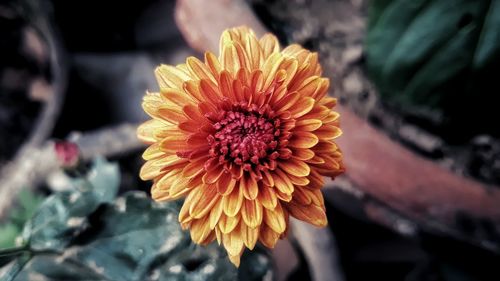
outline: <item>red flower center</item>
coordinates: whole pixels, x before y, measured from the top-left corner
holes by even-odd
[[[213,126],[216,132],[208,137],[208,141],[211,148],[209,151],[210,156],[219,158],[220,163],[231,162],[241,166],[244,170],[248,171],[256,169],[261,171],[275,168],[275,161],[281,154],[277,151],[281,134],[280,125],[280,120],[274,117],[274,113],[267,107],[259,109],[256,105],[248,105],[235,104],[228,110],[222,110]]]

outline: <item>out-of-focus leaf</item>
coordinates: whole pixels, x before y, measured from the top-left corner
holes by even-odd
[[[30,259],[13,280],[112,280],[116,281],[177,280],[195,281],[200,280],[262,280],[264,276],[270,276],[271,268],[269,259],[261,252],[246,254],[243,258],[240,272],[230,263],[223,248],[213,244],[207,247],[198,246],[192,243],[188,232],[182,230],[177,220],[181,202],[158,203],[151,200],[144,192],[130,192],[119,198],[115,198],[118,185],[118,172],[117,167],[102,160],[97,160],[84,180],[74,180],[74,189],[60,192],[48,198],[40,207],[24,229],[24,238],[30,250]],[[24,264],[25,260],[15,260],[10,264]]]
[[[35,256],[15,280],[29,280],[29,276],[38,276],[53,280],[123,280],[128,281],[161,280],[184,280],[188,281],[205,280],[260,280],[270,272],[270,260],[261,252],[249,253],[242,258],[241,273],[231,264],[224,250],[215,244],[204,247],[194,245],[188,234],[181,229],[177,219],[179,207],[176,203],[163,204],[154,202],[143,193],[133,192],[125,195],[112,204],[104,204],[90,217],[87,227],[76,236],[62,255],[51,255]]]
[[[14,224],[10,222],[0,226],[0,248],[10,248],[15,246],[15,240],[18,235],[19,235],[20,231],[19,227],[18,227]]]
[[[21,234],[23,226],[33,215],[35,211],[44,199],[45,198],[34,193],[28,189],[23,189],[19,194],[13,208],[9,213],[8,220],[0,225],[0,249],[5,248],[10,248],[15,247],[15,241],[17,237]]]
[[[500,5],[500,1],[492,0],[479,1],[471,0],[417,0],[413,1],[399,0],[375,0],[370,2],[370,15],[366,45],[367,69],[372,79],[375,83],[383,99],[399,105],[403,112],[407,105],[411,108],[416,106],[433,111],[455,122],[461,122],[465,120],[482,122],[473,127],[479,130],[489,129],[496,133],[500,133],[499,127],[488,121],[496,110],[492,103],[498,95],[496,78],[500,70]]]
[[[74,238],[75,234],[85,228],[87,223],[87,216],[94,212],[100,204],[111,201],[115,198],[119,184],[119,175],[118,166],[107,162],[103,159],[96,159],[86,177],[82,179],[76,179],[74,182],[74,190],[61,192],[53,195],[46,200],[35,213],[31,220],[28,221],[24,228],[22,236],[24,241],[28,243],[32,249],[39,250],[57,250],[62,251]]]

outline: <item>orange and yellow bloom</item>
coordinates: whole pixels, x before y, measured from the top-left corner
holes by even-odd
[[[317,55],[295,44],[281,50],[277,39],[269,33],[259,39],[249,28],[241,27],[227,30],[221,36],[219,58],[207,51],[203,62],[193,57],[187,58],[186,63],[175,66],[161,65],[155,72],[160,88],[160,93],[146,93],[142,107],[153,118],[138,127],[138,137],[150,145],[143,155],[146,162],[139,173],[143,180],[153,180],[152,197],[159,201],[186,198],[178,218],[183,228],[190,229],[192,240],[200,244],[208,244],[215,239],[224,245],[232,262],[238,266],[244,248],[253,249],[257,241],[271,248],[287,234],[289,215],[320,227],[327,224],[324,202],[320,189],[324,184],[323,175],[333,178],[344,171],[341,152],[333,140],[342,134],[339,125],[339,114],[332,110],[337,100],[327,96],[329,79],[322,77]]]

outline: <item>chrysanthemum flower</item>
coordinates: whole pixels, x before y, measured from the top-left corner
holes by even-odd
[[[336,105],[336,99],[327,96],[330,81],[322,76],[317,54],[294,44],[282,50],[275,36],[268,34],[258,39],[252,30],[242,27],[226,30],[221,37],[219,58],[207,51],[203,62],[194,57],[187,58],[186,63],[175,66],[163,65],[155,70],[160,89],[160,93],[146,93],[142,107],[153,118],[138,127],[138,137],[150,145],[143,155],[146,162],[139,173],[143,180],[153,180],[152,197],[159,201],[186,198],[179,215],[179,221],[184,229],[189,229],[194,242],[206,245],[215,239],[224,245],[232,262],[238,266],[244,248],[253,249],[257,241],[271,248],[287,234],[289,216],[323,227],[327,224],[324,203],[320,189],[324,183],[323,176],[334,177],[343,172],[342,154],[333,140],[341,134],[339,127],[339,114],[331,110]]]

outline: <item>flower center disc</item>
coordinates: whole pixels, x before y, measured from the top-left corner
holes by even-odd
[[[235,106],[230,110],[221,112],[219,119],[213,126],[217,132],[208,138],[211,148],[209,152],[211,157],[219,157],[219,162],[224,163],[231,162],[242,167],[245,170],[249,171],[255,168],[261,171],[273,168],[271,163],[280,155],[276,150],[278,146],[278,141],[280,134],[280,121],[271,117],[272,113],[254,110],[247,107]]]

